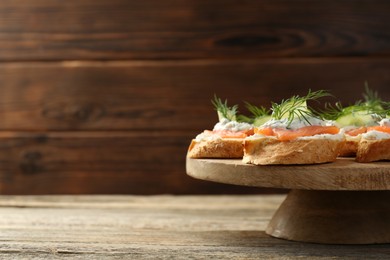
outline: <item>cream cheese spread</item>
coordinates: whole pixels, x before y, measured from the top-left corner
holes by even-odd
[[[281,128],[287,129],[294,130],[307,126],[315,125],[320,126],[334,126],[334,122],[332,121],[326,120],[322,120],[318,118],[312,117],[306,117],[307,120],[296,118],[292,120],[290,124],[289,125],[289,121],[287,118],[279,120],[272,119],[265,123],[262,127]]]
[[[302,119],[295,119],[289,124],[288,119],[284,119],[278,120],[272,119],[265,123],[262,127],[281,128],[285,129],[294,130],[307,126],[334,126],[334,122],[329,120],[322,120],[318,118],[312,117],[306,117],[307,121]],[[302,140],[323,139],[339,140],[341,141],[345,139],[344,135],[344,131],[340,130],[339,134],[319,134],[311,136],[306,136],[298,137],[297,140]],[[250,140],[255,139],[267,137],[270,138],[278,138],[274,136],[267,136],[260,134],[256,134],[245,138]]]
[[[362,136],[362,134],[359,134],[355,136],[353,136],[346,134],[345,137],[346,137],[346,141],[348,141],[359,142]]]
[[[230,121],[230,120],[223,118],[214,126],[213,131],[229,131],[236,132],[240,131],[249,130],[253,128],[253,125],[246,123],[234,121]],[[204,132],[202,133],[197,135],[195,139],[196,142],[209,141],[215,140],[222,139],[218,134],[215,134],[211,132]]]
[[[249,130],[253,128],[253,125],[246,123],[242,122],[232,121],[229,120],[224,118],[214,126],[213,130],[216,131],[224,130],[238,132],[238,131]]]
[[[362,137],[365,139],[372,140],[377,140],[390,139],[390,134],[388,133],[383,132],[375,130],[371,130],[363,134],[362,133]],[[383,118],[379,123],[380,126],[385,127],[390,127],[390,119],[388,118]]]
[[[296,138],[295,140],[306,140],[323,139],[332,140],[343,141],[345,138],[344,134],[340,132],[341,133],[335,134],[321,134],[310,136],[304,136]],[[260,134],[256,134],[251,136],[246,137],[246,140],[254,140],[262,138],[272,138],[277,139],[277,137],[275,136],[268,136]]]
[[[389,118],[386,118],[382,119],[379,123],[380,126],[385,126],[390,127],[390,119]]]
[[[310,136],[305,136],[299,137],[295,140],[306,140],[323,139],[339,141],[343,141],[345,138],[345,137],[343,133],[340,133],[336,134],[321,134]]]
[[[210,133],[206,133],[204,132],[202,133],[197,135],[195,139],[196,142],[209,141],[221,139],[223,139],[218,135]]]
[[[374,130],[371,130],[366,133],[362,134],[362,136],[364,139],[373,140],[379,140],[388,139],[390,138],[390,134],[388,133],[383,132]]]

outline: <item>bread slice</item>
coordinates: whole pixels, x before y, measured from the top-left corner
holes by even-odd
[[[354,141],[346,141],[342,148],[341,149],[339,156],[342,157],[352,157],[356,156],[357,149],[358,147],[358,143],[360,142]]]
[[[198,141],[195,139],[193,139],[188,149],[187,156],[191,158],[242,158],[244,153],[243,150],[243,140],[245,139],[239,138],[218,138],[214,139]]]
[[[287,164],[315,164],[335,161],[344,143],[345,140],[321,138],[312,138],[300,139],[300,138],[289,141],[281,141],[273,137],[263,136],[265,137],[248,138],[244,140],[244,153],[243,162],[258,165]]]
[[[344,157],[355,157],[357,152],[359,141],[360,143],[361,135],[355,136],[350,136],[346,134],[346,136],[345,134],[346,140],[344,144],[341,149],[339,156]]]
[[[383,160],[390,160],[390,139],[367,139],[363,137],[362,138],[359,143],[356,156],[356,161],[359,162],[364,163]]]

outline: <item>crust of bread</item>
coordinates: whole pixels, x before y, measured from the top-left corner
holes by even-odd
[[[369,140],[364,138],[362,138],[359,143],[356,156],[356,161],[364,163],[369,162],[384,160],[390,160],[390,139],[373,140]]]
[[[290,164],[288,165],[297,164],[315,164],[335,161],[340,152],[343,145],[344,145],[344,141],[329,139],[297,139],[290,141],[281,141],[275,138],[269,137],[260,137],[262,138],[250,139],[245,139],[244,144],[244,153],[243,162],[257,165]]]
[[[220,138],[218,139],[198,142],[194,139],[193,139],[188,149],[187,157],[194,158],[243,158],[243,139],[235,138]]]
[[[352,157],[356,156],[357,151],[358,147],[359,141],[355,140],[347,140],[342,147],[340,152],[339,156],[344,157]]]

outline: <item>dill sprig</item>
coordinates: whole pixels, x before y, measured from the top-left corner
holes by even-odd
[[[235,121],[236,119],[236,115],[238,111],[238,105],[235,105],[231,107],[228,106],[227,101],[228,100],[223,101],[215,95],[214,94],[214,99],[212,100],[211,101],[214,107],[218,114],[218,117],[220,121],[223,119],[227,119],[231,121]]]
[[[365,93],[363,93],[363,97],[365,100],[365,105],[373,107],[376,106],[381,105],[382,101],[383,102],[379,97],[378,92],[370,89],[366,80],[365,83]]]
[[[309,124],[311,124],[308,118],[311,117],[319,117],[315,111],[311,110],[307,107],[307,101],[316,100],[323,97],[330,96],[330,95],[327,91],[321,90],[317,91],[313,91],[309,90],[307,95],[302,97],[297,95],[293,96],[289,99],[283,100],[279,104],[273,102],[271,107],[272,113],[271,117],[276,120],[280,120],[286,118],[289,127],[294,119],[298,118],[305,121]]]
[[[365,101],[361,100],[356,101],[353,105],[346,106],[344,107],[341,102],[337,102],[333,105],[328,103],[326,104],[324,109],[321,114],[325,118],[331,120],[335,120],[343,116],[358,114],[363,115],[369,115],[376,114],[380,117],[386,117],[386,115],[390,113],[390,102],[386,102],[381,99],[376,91],[370,89],[367,82],[365,82],[365,91],[362,95]]]
[[[329,120],[336,120],[341,117],[349,115],[369,115],[376,114],[381,117],[386,117],[386,114],[388,114],[389,110],[384,108],[384,102],[379,103],[374,106],[358,100],[355,104],[344,107],[342,105],[340,102],[335,103],[335,105],[327,104],[325,105],[325,109],[322,113],[323,117]]]
[[[249,112],[252,113],[252,114],[254,118],[258,118],[270,115],[270,110],[262,106],[256,106],[249,103],[250,102],[245,102],[245,104]]]
[[[239,115],[237,117],[237,121],[242,122],[253,124],[259,121],[259,119],[266,118],[264,117],[269,117],[271,112],[270,110],[262,106],[257,106],[253,105],[248,102],[245,102],[245,105],[248,110],[251,114],[251,116]]]
[[[343,107],[341,103],[342,102],[336,102],[333,106],[331,103],[327,103],[326,102],[325,107],[321,112],[321,116],[326,119],[329,120],[335,120],[340,117],[347,114],[353,113],[353,111],[355,111],[354,107],[355,105],[347,107]]]

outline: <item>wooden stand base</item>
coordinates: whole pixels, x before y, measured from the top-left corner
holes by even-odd
[[[259,187],[269,187],[291,189],[290,193],[275,214],[268,227],[266,233],[274,237],[297,241],[331,244],[365,244],[390,243],[390,168],[388,162],[380,162],[363,164],[355,162],[353,158],[338,159],[332,163],[316,165],[259,166],[244,164],[242,160],[224,159],[195,159],[187,158],[186,166],[187,174],[195,178],[223,183]]]
[[[304,190],[292,190],[276,212],[269,224],[266,233],[274,237],[297,241],[330,244],[367,244],[390,243],[390,191],[326,191]]]

